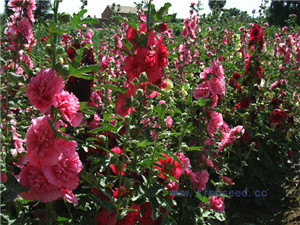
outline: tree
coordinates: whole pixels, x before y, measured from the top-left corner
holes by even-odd
[[[300,1],[286,1],[272,0],[271,4],[268,11],[269,11],[269,14],[268,19],[270,24],[274,25],[278,25],[282,26],[287,25],[286,20],[289,19],[289,15],[294,14],[298,16],[296,22],[299,26],[300,24],[300,16],[299,18],[300,12]]]
[[[208,3],[211,10],[218,8],[221,9],[225,6],[226,2],[226,0],[209,0],[209,3]]]
[[[40,17],[40,18],[44,17],[48,14],[51,9],[51,5],[50,0],[36,0],[36,4],[35,17]]]

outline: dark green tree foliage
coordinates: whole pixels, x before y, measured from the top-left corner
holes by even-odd
[[[269,10],[270,15],[269,13],[268,19],[270,24],[282,26],[287,25],[286,19],[287,20],[289,19],[289,15],[295,14],[297,17],[296,22],[299,26],[300,24],[300,1],[288,1],[276,0],[272,0]]]
[[[46,16],[50,11],[51,9],[51,5],[50,0],[36,0],[36,4],[35,17],[38,18],[42,18]]]
[[[215,9],[219,8],[217,9],[222,9],[225,5],[226,4],[226,0],[209,0],[209,3],[208,3],[211,10]]]

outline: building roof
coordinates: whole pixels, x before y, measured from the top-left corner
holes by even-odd
[[[119,13],[122,13],[126,14],[130,13],[137,14],[138,11],[136,7],[126,6],[120,6],[116,5],[115,8],[115,9],[117,12],[119,9]],[[114,7],[111,5],[106,6],[109,7],[111,9]]]

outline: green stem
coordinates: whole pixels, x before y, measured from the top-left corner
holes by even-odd
[[[56,60],[56,53],[57,49],[56,51],[57,39],[57,33],[54,33],[53,36],[52,43],[51,47],[52,45],[52,54],[53,52],[52,59],[52,65],[53,69],[55,68]],[[53,12],[54,10],[54,23],[57,24],[58,18],[58,11],[59,1],[57,0],[55,0],[54,5]]]

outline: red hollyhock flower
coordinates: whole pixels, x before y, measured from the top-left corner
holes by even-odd
[[[143,213],[143,216],[138,219],[139,223],[139,224],[144,225],[157,225],[161,224],[161,217],[160,217],[155,221],[153,221],[152,216],[151,217],[152,211],[151,206],[149,202],[145,202],[141,207],[141,210]],[[144,211],[143,212],[142,210],[144,209]]]
[[[250,105],[251,100],[250,99],[249,97],[246,97],[242,99],[240,103],[240,108],[244,109],[249,107]]]
[[[125,94],[121,93],[119,95],[116,102],[116,113],[123,117],[124,117],[129,114],[130,114],[132,108],[134,111],[134,108],[129,107],[129,101],[131,95],[133,97],[135,88],[133,84],[130,84],[128,89]]]
[[[174,163],[174,160],[168,156],[164,154],[161,155],[166,158],[164,159],[158,158],[158,160],[157,164],[162,166],[161,167],[155,166],[153,167],[159,170],[163,172],[172,176],[176,179],[178,179],[181,175],[182,173],[181,168],[182,168],[180,164],[176,161]],[[160,172],[160,177],[164,179],[165,179],[165,176],[161,173]]]
[[[273,123],[281,123],[285,120],[286,116],[286,115],[285,111],[284,111],[280,109],[275,109],[270,115],[270,122]]]
[[[134,28],[130,27],[129,26],[126,32],[126,39],[131,42],[133,41],[131,40],[134,40],[137,36],[137,32]]]
[[[77,53],[76,52],[77,49],[80,49],[80,45],[79,43],[75,43],[73,44],[68,48],[67,53],[68,56],[71,61],[73,61]]]
[[[157,58],[155,52],[151,51],[147,48],[143,47],[139,47],[134,51],[134,55],[127,55],[126,60],[125,58],[124,70],[126,71],[128,78],[129,81],[131,81],[136,77],[138,78],[142,72],[146,72],[148,78],[148,82],[151,83],[155,83],[162,78],[162,74],[161,69],[158,64]]]
[[[270,103],[270,105],[274,106],[275,107],[279,107],[280,104],[282,104],[282,101],[277,98],[273,98]]]
[[[262,28],[258,25],[257,24],[253,26],[250,31],[250,35],[249,48],[250,48],[257,43],[259,43],[259,50],[262,50],[263,48],[264,43],[263,36]]]
[[[162,23],[157,26],[157,30],[160,32],[163,32],[167,30],[167,24],[166,23]]]
[[[241,74],[237,72],[235,72],[232,77],[232,79],[237,80],[241,78]]]

